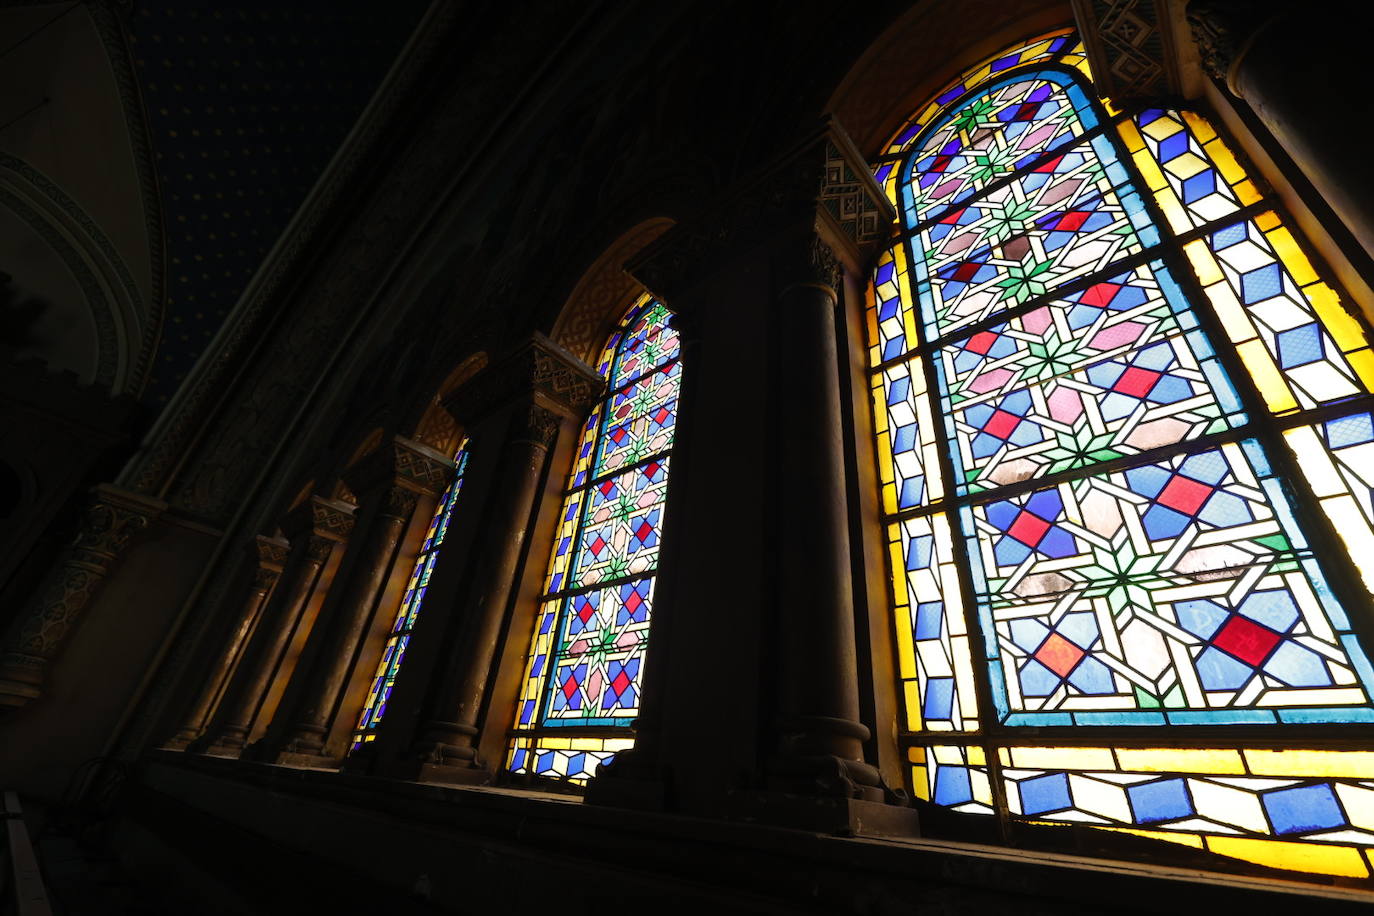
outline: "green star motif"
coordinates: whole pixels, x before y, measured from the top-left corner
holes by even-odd
[[[1016,152],[1009,147],[996,147],[992,149],[973,151],[970,157],[973,164],[971,176],[975,182],[986,182],[1014,170]]]
[[[985,219],[984,234],[990,243],[1001,243],[1023,232],[1029,226],[1036,211],[1035,205],[1028,201],[1012,201],[1005,205],[990,203],[984,206]]]
[[[985,96],[976,100],[955,114],[951,123],[956,132],[971,132],[981,125],[989,122],[996,104],[992,99]]]
[[[1051,268],[1053,262],[1048,260],[1041,261],[1028,260],[1020,264],[1012,265],[1007,268],[1007,277],[995,285],[1002,290],[998,301],[1008,301],[1012,305],[1020,304],[1045,293],[1048,289],[1047,283],[1039,277]]]

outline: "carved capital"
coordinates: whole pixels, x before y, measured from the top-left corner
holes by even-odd
[[[333,539],[315,534],[307,536],[306,547],[306,554],[311,561],[318,563],[323,563],[327,561],[337,541]]]
[[[785,155],[730,190],[693,217],[675,226],[626,265],[626,269],[646,287],[667,300],[681,314],[680,294],[721,263],[774,238],[778,233],[816,226],[842,261],[857,272],[866,268],[881,242],[888,237],[895,213],[869,171],[868,166],[837,122],[830,118]]]
[[[567,416],[582,416],[604,392],[605,381],[591,368],[541,334],[536,334],[492,363],[461,386],[444,401],[444,406],[460,423],[470,427],[500,408],[523,401],[530,401],[548,410]]]
[[[332,542],[346,540],[353,529],[356,506],[349,503],[317,496],[313,496],[291,511],[282,521],[281,525],[288,538],[293,541],[303,535],[326,539]]]
[[[1242,95],[1236,77],[1241,63],[1255,37],[1276,18],[1277,7],[1266,0],[1191,0],[1187,8],[1187,20],[1197,47],[1201,65],[1209,76],[1225,82],[1229,90],[1238,97]]]
[[[545,449],[551,445],[557,434],[560,422],[559,414],[532,402],[514,418],[510,441],[529,443]]]
[[[350,488],[359,493],[363,502],[378,501],[386,514],[407,518],[421,495],[437,496],[451,480],[455,469],[452,459],[422,444],[400,436],[394,436],[347,469],[343,475]],[[409,496],[400,495],[398,491],[405,491]]]
[[[45,579],[26,609],[17,616],[0,657],[0,705],[21,706],[39,695],[46,666],[55,656],[131,540],[166,509],[166,503],[102,485],[96,488],[77,533]]]
[[[1073,0],[1072,4],[1079,31],[1091,66],[1095,86],[1099,94],[1120,101],[1155,100],[1179,94],[1181,86],[1181,70],[1174,45],[1173,31],[1169,18],[1169,0]]]
[[[387,488],[382,496],[381,511],[383,515],[401,519],[409,519],[413,513],[420,497],[421,493],[402,485],[398,484]]]
[[[257,560],[257,567],[254,572],[253,590],[264,593],[270,590],[276,582],[281,573],[290,549],[290,543],[283,539],[257,535],[251,545],[251,551]]]
[[[834,294],[837,289],[841,272],[841,262],[831,246],[819,234],[811,233],[795,242],[784,246],[782,255],[779,259],[778,267],[784,286],[806,285],[825,288]]]

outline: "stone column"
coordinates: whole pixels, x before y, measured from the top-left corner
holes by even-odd
[[[860,720],[848,509],[835,312],[841,271],[863,275],[890,231],[893,212],[844,132],[831,120],[800,140],[793,150],[738,184],[694,219],[679,223],[628,266],[630,271],[692,325],[700,316],[702,358],[684,368],[684,378],[693,378],[711,415],[691,417],[686,433],[692,472],[680,479],[675,466],[670,498],[687,503],[683,520],[699,539],[730,520],[731,499],[722,495],[747,479],[738,470],[741,442],[723,455],[730,424],[716,416],[741,378],[758,379],[768,394],[747,402],[756,411],[748,453],[768,462],[772,472],[757,478],[766,532],[738,533],[736,549],[754,552],[765,571],[761,606],[738,605],[733,613],[754,615],[758,696],[752,697],[761,748],[752,773],[736,773],[723,801],[707,798],[679,772],[666,804],[715,805],[730,816],[833,832],[914,830],[914,813],[887,803],[899,800],[863,756],[869,730]],[[686,547],[680,590],[692,597],[670,601],[673,644],[667,677],[689,692],[705,677],[699,655],[710,646],[714,597],[686,580],[720,569],[723,561],[695,543]],[[677,688],[649,683],[643,700],[646,741],[594,780],[588,800],[641,806],[649,794],[610,789],[623,770],[628,778],[668,765],[654,738],[661,706],[669,708],[662,732],[666,744],[676,731],[701,729],[700,710],[672,698]],[[734,298],[722,277],[750,285],[749,298]],[[752,352],[732,339],[743,325],[754,330]],[[664,574],[676,576],[671,556],[664,556]],[[751,660],[733,656],[728,664],[749,665]],[[690,518],[701,506],[709,518]],[[729,365],[744,354],[749,363]]]
[[[250,588],[225,644],[216,655],[200,694],[177,732],[165,745],[169,749],[182,750],[199,737],[205,729],[211,714],[244,650],[269,594],[277,582],[291,545],[286,540],[258,535],[248,546],[256,561]]]
[[[840,261],[821,232],[803,231],[783,243],[775,255],[776,317],[780,347],[789,357],[778,362],[774,382],[780,417],[780,453],[787,456],[776,475],[778,552],[788,560],[775,586],[781,615],[776,630],[780,663],[779,716],[775,724],[776,755],[770,767],[769,784],[785,791],[843,799],[884,800],[878,769],[862,761],[870,730],[860,722],[845,468],[835,321]]]
[[[360,460],[343,474],[367,515],[366,528],[345,557],[343,590],[329,596],[318,625],[324,628],[320,650],[305,677],[293,717],[274,761],[291,765],[336,766],[342,756],[329,754],[325,746],[337,715],[339,703],[365,637],[370,628],[400,544],[421,497],[437,497],[452,475],[453,461],[420,444],[398,436]]]
[[[492,773],[475,751],[482,724],[479,717],[525,541],[534,500],[542,484],[547,455],[563,418],[581,421],[606,385],[597,373],[539,333],[459,388],[444,405],[466,429],[477,430],[490,418],[504,413],[507,422],[500,467],[482,524],[483,533],[464,599],[464,613],[451,658],[430,703],[431,716],[421,729],[414,756],[418,768],[404,774],[427,782],[485,782]],[[508,710],[498,712],[504,727]]]
[[[256,633],[228,688],[221,716],[197,745],[203,745],[210,755],[237,757],[243,752],[258,710],[271,685],[273,677],[335,545],[347,540],[354,524],[354,506],[347,503],[313,496],[283,520],[282,526],[291,546],[282,581],[265,607]]]
[[[1374,100],[1368,92],[1367,29],[1362,27],[1364,4],[1337,5],[1280,3],[1255,0],[1191,0],[1187,13],[1204,69],[1245,102],[1365,248],[1374,254],[1374,177],[1362,133],[1374,112]]]
[[[0,708],[23,707],[41,696],[48,668],[79,623],[81,617],[132,540],[167,508],[165,502],[104,485],[96,487],[77,534],[35,593],[28,606],[13,621],[0,654]]]

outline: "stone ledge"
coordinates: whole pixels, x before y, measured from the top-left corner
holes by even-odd
[[[320,855],[348,859],[353,842],[407,847],[438,842],[518,851],[518,855],[563,863],[578,861],[583,868],[631,869],[637,876],[655,875],[665,883],[709,880],[713,894],[765,894],[776,901],[843,912],[856,908],[857,899],[904,901],[907,907],[955,900],[972,907],[1012,907],[1025,913],[1199,911],[1203,910],[1272,912],[1297,905],[1309,913],[1366,911],[1374,894],[1280,879],[1230,876],[1192,869],[1096,859],[943,840],[828,836],[802,830],[584,805],[577,798],[527,790],[424,784],[154,751],[145,759],[137,782],[144,788],[288,846],[303,844]],[[616,852],[607,863],[589,864],[585,857],[597,849]]]

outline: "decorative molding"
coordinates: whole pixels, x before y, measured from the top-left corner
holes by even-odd
[[[677,314],[684,310],[676,297],[721,263],[788,230],[817,228],[843,263],[855,271],[864,270],[881,242],[888,237],[895,212],[868,171],[867,164],[837,122],[828,116],[818,128],[770,166],[746,180],[692,218],[679,223],[627,265],[627,270],[648,288],[672,303]]]
[[[590,367],[543,335],[536,333],[523,343],[475,375],[444,400],[444,406],[462,425],[471,426],[500,408],[530,398],[542,406],[565,416],[582,417],[604,392],[605,380]]]
[[[81,288],[91,314],[97,338],[97,362],[93,380],[114,393],[137,393],[144,381],[151,358],[151,347],[155,336],[153,310],[144,303],[126,263],[94,220],[56,183],[37,168],[17,157],[0,152],[0,191],[0,202],[27,223],[60,257]],[[141,328],[143,339],[137,352],[127,349],[127,338],[137,336]]]
[[[79,623],[79,619],[121,557],[130,540],[166,510],[166,504],[104,485],[97,487],[77,533],[39,589],[27,609],[18,616],[4,644],[4,652],[0,659],[0,706],[23,706],[40,695],[47,667]]]
[[[382,515],[404,520],[409,520],[417,505],[421,494],[400,484],[386,488],[383,497],[380,510]]]
[[[127,21],[133,14],[134,0],[97,0],[88,4],[89,13],[107,53],[123,109],[142,196],[150,263],[151,291],[141,347],[131,370],[129,392],[140,395],[150,377],[153,357],[160,340],[166,305],[166,236],[163,208],[147,113],[128,41]]]

